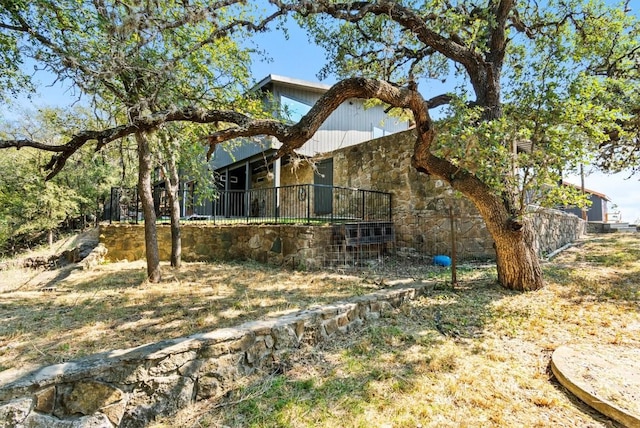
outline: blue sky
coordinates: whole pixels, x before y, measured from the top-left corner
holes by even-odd
[[[269,74],[274,74],[312,81],[318,81],[317,74],[326,62],[323,50],[309,42],[305,32],[292,25],[289,40],[277,31],[261,34],[256,39],[257,45],[264,50],[270,52],[271,62],[255,60],[252,69],[255,80],[259,81]],[[610,207],[615,204],[624,222],[640,222],[640,187],[638,182],[640,176],[635,176],[628,180],[629,173],[610,175],[594,172],[585,177],[585,188],[605,194],[611,199],[609,212],[615,211]],[[41,73],[38,78],[42,84],[40,94],[30,102],[23,97],[16,103],[19,108],[35,109],[43,105],[54,105],[65,106],[70,104],[77,98],[62,83],[54,83],[53,77]],[[422,86],[423,95],[428,98],[446,91],[446,86],[436,82],[430,82],[429,87]],[[6,118],[15,118],[17,109],[0,108],[0,115]],[[564,179],[576,185],[580,184],[580,176],[571,176]],[[336,80],[329,78],[322,83],[332,84]]]

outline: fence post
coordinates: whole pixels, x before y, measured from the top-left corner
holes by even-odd
[[[360,190],[362,202],[361,203],[362,220],[364,221],[366,220],[366,216],[365,212],[366,208],[365,199],[366,199],[366,195],[364,190]]]
[[[457,284],[457,255],[456,240],[455,221],[453,209],[450,205],[449,210],[451,233],[451,282],[454,288]]]

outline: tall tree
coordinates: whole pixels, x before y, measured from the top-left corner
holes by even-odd
[[[589,157],[590,143],[607,140],[606,125],[624,113],[614,106],[584,100],[595,100],[606,91],[592,77],[580,56],[589,49],[587,40],[595,37],[614,38],[628,34],[632,21],[625,21],[623,8],[611,8],[598,1],[547,1],[544,7],[533,1],[493,0],[482,2],[463,0],[453,3],[445,0],[413,1],[268,1],[279,10],[294,13],[316,41],[327,49],[329,64],[324,71],[346,77],[325,94],[299,123],[290,126],[273,121],[242,119],[237,126],[217,132],[209,138],[212,145],[237,137],[264,134],[275,135],[283,144],[280,157],[303,145],[332,110],[350,97],[379,99],[391,106],[410,110],[415,122],[416,142],[412,160],[418,170],[442,179],[473,202],[482,216],[495,243],[499,283],[511,290],[534,290],[543,286],[543,276],[535,246],[535,232],[527,212],[531,195],[549,195],[548,186],[555,186],[562,170],[570,170]],[[429,90],[434,79],[449,79],[452,73],[458,78],[458,85],[449,92],[424,99],[418,88]],[[434,122],[429,109],[448,105],[444,119]],[[603,53],[594,48],[590,53],[596,58]]]
[[[606,89],[597,93],[589,102],[596,104],[605,104],[611,108],[615,108],[626,113],[616,117],[610,124],[608,131],[609,138],[599,143],[599,156],[595,164],[606,172],[620,172],[625,171],[633,175],[640,173],[640,22],[636,19],[640,11],[631,9],[631,2],[625,2],[624,16],[618,16],[614,24],[628,30],[619,32],[613,37],[584,37],[580,42],[579,47],[582,60],[588,64],[587,68],[595,83]],[[612,24],[604,18],[593,22],[594,30],[592,34],[606,34]]]
[[[76,135],[63,147],[53,147],[35,142],[5,142],[0,147],[18,147],[25,144],[36,148],[58,152],[49,164],[51,177],[60,171],[69,157],[81,146],[95,139],[99,148],[118,138],[133,134],[138,150],[138,188],[145,219],[145,244],[149,281],[159,281],[160,275],[155,213],[153,203],[151,176],[153,165],[151,135],[165,120],[145,120],[150,115],[162,112],[159,116],[178,112],[183,120],[201,121],[194,109],[204,104],[211,106],[227,106],[231,99],[238,102],[238,88],[248,80],[248,53],[240,49],[230,35],[248,30],[260,30],[274,17],[253,20],[248,18],[242,1],[232,0],[216,2],[193,1],[145,2],[65,1],[37,0],[33,2],[1,0],[0,33],[9,46],[21,45],[20,54],[36,61],[61,79],[69,79],[85,94],[112,103],[126,113],[127,124],[104,132],[94,131]]]
[[[48,231],[50,236],[67,220],[81,219],[89,215],[99,215],[96,208],[98,200],[104,201],[109,192],[110,186],[120,183],[122,179],[119,166],[120,161],[107,150],[97,154],[88,148],[77,152],[70,160],[73,167],[67,169],[50,181],[45,182],[41,169],[49,160],[45,153],[29,149],[5,153],[0,159],[0,183],[0,248],[4,247],[8,251],[20,249],[19,243],[30,246],[33,239]],[[0,122],[0,138],[26,138],[42,141],[54,145],[67,135],[90,124],[97,124],[97,119],[91,116],[88,111],[79,107],[68,113],[59,109],[42,107],[38,112],[29,112],[22,115],[22,120],[10,122]]]

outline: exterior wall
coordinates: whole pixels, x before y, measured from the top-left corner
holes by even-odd
[[[473,205],[465,198],[456,195],[449,186],[442,181],[417,172],[411,165],[411,157],[415,140],[413,132],[409,131],[369,141],[365,143],[334,152],[334,184],[340,186],[370,189],[392,193],[392,217],[395,227],[397,249],[412,249],[432,254],[449,253],[451,224],[449,217],[450,206],[456,218],[457,248],[467,248],[474,258],[491,259],[495,257],[491,240],[482,219]]]
[[[182,260],[189,261],[236,260],[252,260],[279,265],[303,266],[310,268],[322,266],[326,257],[326,244],[331,238],[331,226],[285,225],[181,225]],[[112,261],[123,260],[136,260],[144,258],[144,225],[100,225],[100,241],[107,249],[106,260]],[[169,260],[171,248],[170,226],[166,225],[158,225],[158,241],[161,260]]]
[[[149,425],[156,417],[170,415],[194,402],[222,396],[237,386],[243,378],[262,370],[266,372],[283,363],[287,354],[294,352],[303,344],[313,345],[341,334],[352,332],[405,302],[423,294],[426,285],[384,290],[368,295],[356,297],[347,302],[305,310],[276,319],[251,322],[232,328],[228,328],[124,350],[118,350],[92,356],[85,359],[45,367],[21,377],[9,379],[0,377],[0,419],[6,428],[30,427],[35,428],[67,427],[72,428],[99,427],[103,428],[124,427],[141,428]]]
[[[598,195],[590,194],[589,197],[591,204],[587,211],[587,220],[594,222],[602,222],[607,221],[607,201]],[[575,207],[574,207],[563,210],[569,213],[571,213],[579,217],[583,216],[582,215],[582,209]]]
[[[449,207],[454,212],[457,248],[465,248],[468,255],[475,259],[495,259],[493,241],[482,219],[474,205],[467,199],[457,194],[443,181],[417,172],[410,164],[416,137],[411,130],[367,142],[334,152],[334,185],[370,189],[392,193],[392,219],[395,225],[397,249],[410,248],[433,254],[449,254],[451,250]],[[538,248],[541,256],[576,240],[586,232],[585,223],[575,216],[555,210],[533,210],[532,216],[538,235]]]
[[[298,152],[307,156],[314,156],[320,153],[324,153],[356,144],[372,139],[374,127],[382,129],[389,134],[406,130],[409,122],[387,116],[384,111],[384,107],[380,106],[365,107],[363,100],[352,99],[343,103],[331,114],[314,135]],[[278,99],[281,95],[312,106],[321,97],[322,93],[298,87],[287,86],[275,83],[273,87],[274,98]]]
[[[305,184],[309,184],[313,183],[313,179],[314,171],[309,161],[302,159],[303,160],[288,163],[281,167],[281,186],[295,185],[303,183]]]
[[[451,228],[450,207],[453,213],[457,248],[462,259],[495,259],[493,240],[475,206],[467,199],[457,194],[443,181],[417,172],[411,165],[411,157],[415,140],[412,131],[407,131],[331,152],[334,168],[334,185],[350,188],[360,188],[392,193],[392,220],[395,226],[396,246],[400,251],[413,250],[432,255],[439,254],[451,254]],[[586,233],[586,223],[576,216],[561,211],[531,208],[531,215],[537,234],[539,253],[541,257],[565,245],[578,239]],[[289,164],[282,169],[282,185],[313,183],[313,167],[304,160],[294,171]],[[349,204],[344,198],[349,196],[347,192],[335,192],[333,205],[336,210]]]
[[[576,241],[587,233],[587,222],[573,214],[568,213],[558,210],[530,207],[531,215],[535,230],[537,231],[537,242],[538,254],[542,257],[547,256],[554,251],[566,245]]]

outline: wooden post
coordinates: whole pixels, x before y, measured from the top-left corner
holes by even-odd
[[[451,232],[451,281],[452,287],[457,286],[457,254],[456,241],[455,220],[454,215],[453,208],[451,205],[449,209]]]

